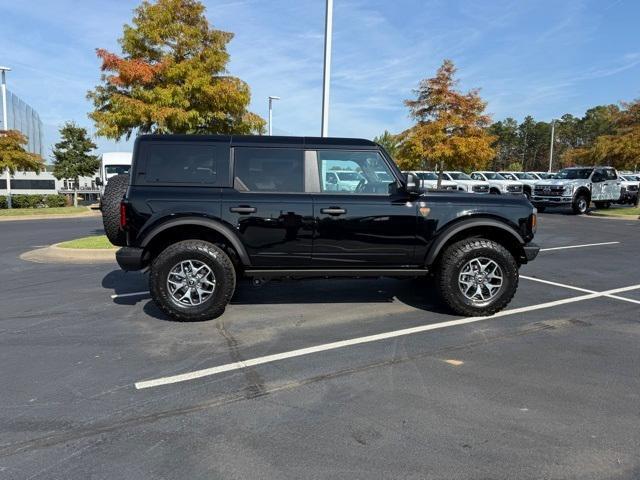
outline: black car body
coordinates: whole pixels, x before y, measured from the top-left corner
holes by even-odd
[[[118,264],[125,270],[145,269],[167,247],[183,240],[198,239],[224,246],[238,275],[254,277],[363,276],[412,276],[427,275],[447,246],[464,238],[482,238],[497,242],[511,253],[517,264],[526,263],[537,255],[538,247],[532,243],[536,221],[535,210],[524,196],[484,196],[455,192],[430,192],[422,195],[380,146],[368,140],[302,137],[159,135],[140,136],[135,143],[129,186],[122,202],[121,223],[126,236],[126,244],[117,254]],[[331,185],[325,182],[327,170],[347,168],[357,171],[368,180],[351,192],[330,191]]]

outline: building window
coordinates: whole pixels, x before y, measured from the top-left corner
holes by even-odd
[[[55,180],[23,180],[11,179],[11,188],[18,190],[55,190]]]

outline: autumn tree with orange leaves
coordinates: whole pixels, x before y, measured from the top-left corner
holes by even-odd
[[[455,89],[457,82],[455,78],[456,68],[451,60],[445,60],[437,72],[435,77],[422,80],[415,92],[416,98],[404,102],[416,124],[398,135],[400,142],[396,161],[401,168],[407,170],[415,170],[442,164],[449,169],[464,170],[481,169],[486,167],[496,154],[491,145],[496,139],[487,132],[491,119],[484,112],[486,104],[480,97],[477,90],[461,93]]]
[[[230,56],[225,48],[234,34],[212,28],[204,14],[205,6],[197,0],[158,0],[154,2],[145,1],[135,10],[132,25],[125,25],[123,35],[119,40],[122,56],[99,48],[96,53],[102,62],[101,84],[87,94],[95,108],[89,115],[96,125],[98,135],[114,139],[128,138],[134,133],[195,133],[240,134],[260,133],[264,131],[265,121],[257,115],[248,111],[250,100],[250,88],[245,82],[228,74],[227,67]]]

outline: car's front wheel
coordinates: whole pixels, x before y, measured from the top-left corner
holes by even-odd
[[[588,208],[589,204],[589,200],[587,196],[581,193],[577,195],[572,204],[572,209],[575,214],[583,214],[587,213]]]
[[[149,280],[151,296],[160,309],[171,318],[180,321],[198,321],[216,318],[223,313],[235,290],[236,276],[232,261],[222,248],[208,242],[199,240],[188,240],[178,242],[168,247],[157,256],[152,263]]]
[[[436,285],[442,299],[456,313],[467,316],[491,315],[503,309],[512,300],[518,285],[518,266],[512,254],[501,245],[491,240],[475,238],[461,240],[447,247],[442,256],[436,274]]]

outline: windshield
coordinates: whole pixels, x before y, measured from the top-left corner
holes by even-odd
[[[525,180],[536,180],[536,179],[533,175],[526,173],[515,173],[515,175],[518,179]]]
[[[128,174],[130,169],[130,165],[109,165],[105,166],[105,171],[106,175],[113,175]]]
[[[448,175],[454,180],[471,180],[471,178],[467,175],[461,172],[448,172]]]
[[[581,169],[577,168],[573,168],[571,169],[564,169],[558,172],[553,178],[558,179],[588,179],[594,169],[589,168],[585,168]]]
[[[421,172],[416,174],[420,180],[437,180],[438,176],[434,173],[430,172]]]
[[[497,173],[493,172],[483,172],[484,176],[488,179],[493,180],[507,180],[503,176]]]
[[[362,178],[361,175],[356,172],[338,172],[337,175],[340,180],[349,181],[358,181]]]

